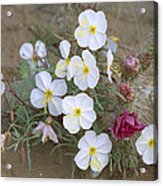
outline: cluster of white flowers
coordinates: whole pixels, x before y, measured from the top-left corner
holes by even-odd
[[[100,11],[96,12],[89,9],[81,13],[78,18],[79,25],[74,32],[75,39],[80,47],[84,48],[80,56],[76,55],[71,56],[71,45],[69,41],[65,40],[61,41],[59,47],[61,58],[56,66],[55,75],[59,78],[65,78],[69,81],[73,79],[74,84],[78,87],[79,90],[84,91],[88,88],[92,89],[96,87],[100,78],[100,73],[97,64],[96,59],[92,53],[103,47],[103,52],[107,59],[107,72],[109,81],[112,83],[112,72],[111,67],[114,59],[113,54],[117,49],[117,38],[113,37],[107,38],[106,32],[107,30],[107,22],[104,13]],[[49,112],[52,116],[57,116],[63,114],[63,126],[69,133],[74,134],[78,133],[80,129],[89,130],[93,125],[96,119],[96,113],[94,109],[94,100],[85,93],[80,93],[75,96],[67,95],[67,85],[65,79],[56,79],[52,81],[52,77],[50,73],[44,70],[44,71],[37,73],[35,77],[36,88],[33,89],[30,96],[31,104],[38,109],[44,109],[45,112]],[[95,172],[101,172],[105,166],[109,163],[109,154],[112,148],[112,144],[109,138],[108,134],[102,133],[98,135],[93,131],[85,131],[85,135],[79,140],[78,145],[79,151],[75,157],[74,160],[80,169],[85,170],[89,167]],[[20,49],[20,56],[27,61],[32,69],[38,66],[43,66],[46,61],[47,52],[45,44],[41,41],[37,41],[34,49],[31,43],[24,43]],[[139,154],[143,156],[143,161],[147,164],[151,164],[156,162],[156,157],[151,155],[155,147],[154,137],[152,137],[151,125],[142,132],[141,137],[137,140],[136,145]],[[58,143],[57,136],[50,125],[41,121],[40,122],[33,132],[35,134],[39,132],[43,132],[42,141],[45,142],[47,137],[55,143]]]

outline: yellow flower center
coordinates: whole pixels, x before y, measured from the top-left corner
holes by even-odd
[[[47,102],[52,99],[54,91],[53,93],[53,90],[46,89],[45,92],[44,96],[45,102]]]
[[[96,26],[91,25],[89,28],[89,33],[93,35],[96,34]]]
[[[40,57],[35,54],[33,54],[32,59],[33,62],[38,62],[39,58]]]
[[[74,116],[77,117],[78,117],[82,115],[82,111],[81,108],[74,108]]]
[[[152,137],[147,143],[151,149],[154,149],[155,145],[155,141]]]
[[[84,76],[85,75],[86,75],[90,73],[90,69],[89,66],[85,66],[83,69]]]
[[[89,155],[95,155],[97,150],[95,146],[94,148],[93,146],[89,148]]]
[[[68,59],[67,57],[65,60],[66,65],[69,65],[70,61],[69,57]]]

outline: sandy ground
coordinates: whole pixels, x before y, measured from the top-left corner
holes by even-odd
[[[30,29],[32,27],[37,23],[41,23],[45,26],[50,26],[54,32],[58,33],[62,32],[63,34],[67,31],[72,33],[77,24],[78,13],[82,11],[89,4],[83,4],[82,8],[76,4],[70,5],[37,5],[15,6],[2,6],[2,53],[2,73],[11,80],[16,76],[17,78],[17,73],[16,69],[20,60],[19,52],[19,48],[23,42],[27,42],[32,36]],[[96,5],[99,9],[104,11],[109,23],[108,35],[112,34],[120,38],[121,42],[132,48],[137,52],[142,51],[153,29],[154,22],[153,17],[153,3],[143,2],[137,3],[105,3]],[[19,152],[8,152],[2,153],[2,176],[29,177],[46,177],[67,178],[71,178],[71,162],[70,158],[62,157],[61,152],[56,152],[56,155],[49,156],[49,153],[53,146],[53,144],[49,143],[44,145],[40,145],[32,150],[32,156],[33,164],[32,175],[28,171],[28,167],[26,161],[22,163],[20,156],[21,156]],[[148,167],[146,173],[139,178],[142,179],[153,180],[154,167]],[[140,13],[140,8],[145,7],[147,11],[144,15]],[[6,11],[11,10],[13,14],[10,18],[6,16]],[[12,163],[12,170],[6,170],[6,164]],[[109,179],[107,174],[104,172],[100,178],[103,179]],[[83,174],[77,173],[76,178],[84,178]],[[122,58],[128,54],[121,51]],[[118,176],[111,178],[110,179],[114,179],[120,177]]]

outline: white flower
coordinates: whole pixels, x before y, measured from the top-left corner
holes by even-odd
[[[36,66],[41,67],[43,67],[47,61],[46,62],[45,58],[47,55],[47,51],[46,46],[42,41],[38,40],[35,45],[35,47],[30,43],[26,43],[22,44],[21,49],[20,47],[19,53],[22,59],[26,60],[30,66],[31,70],[32,69],[36,68]]]
[[[1,81],[1,95],[4,93],[5,89],[5,83],[1,80],[3,79],[3,75],[2,73],[0,77]]]
[[[104,47],[105,50],[109,50],[110,49],[113,53],[117,53],[116,52],[118,45],[117,44],[118,38],[111,36],[113,37],[108,38],[106,43]]]
[[[81,127],[84,129],[89,129],[92,127],[93,123],[96,119],[96,114],[94,110],[94,104],[93,99],[88,96],[88,95],[84,93],[81,93],[76,96],[68,96],[63,99],[62,104],[63,108],[63,112],[66,116],[63,117],[63,124],[66,129],[72,134],[78,133]]]
[[[69,57],[71,44],[66,40],[62,40],[64,41],[61,41],[59,47],[61,55],[63,59],[60,59],[56,66],[55,72],[56,76],[60,78],[64,78],[66,75],[67,77],[68,82],[73,76],[74,70],[73,72],[73,68],[71,64],[71,59]]]
[[[107,39],[106,33],[107,27],[107,22],[104,13],[101,11],[96,12],[92,10],[88,9],[81,13],[78,18],[79,25],[78,29],[77,27],[74,34],[80,47],[89,47],[90,50],[94,51],[99,49],[104,46],[105,43]]]
[[[111,68],[113,61],[113,55],[110,49],[109,49],[107,53],[107,72],[109,81],[112,83],[112,78],[111,77],[113,72],[112,72]]]
[[[40,109],[43,108],[47,109],[46,108],[48,104],[48,109],[50,114],[54,116],[57,116],[61,114],[62,112],[62,99],[59,97],[61,97],[67,93],[67,86],[64,80],[61,80],[57,79],[52,81],[52,77],[51,76],[48,72],[44,71],[40,72],[41,73],[36,74],[35,78],[36,86],[39,88],[34,88],[31,93],[30,99],[33,106]]]
[[[94,88],[97,84],[99,80],[100,76],[99,74],[99,70],[96,65],[96,60],[94,56],[87,50],[84,50],[82,53],[82,60],[79,56],[78,59],[78,63],[77,61],[78,66],[78,70],[76,74],[74,76],[74,83],[80,90],[85,91],[88,87],[90,88]],[[76,62],[72,62],[72,65],[75,66]]]
[[[42,132],[42,142],[45,143],[48,138],[55,143],[59,143],[58,142],[57,136],[50,124],[45,124],[45,123],[41,121],[37,124],[39,125],[33,130],[33,134],[38,134],[36,133]]]
[[[109,163],[109,158],[108,154],[111,150],[112,148],[112,144],[107,134],[103,133],[99,134],[101,135],[95,135],[97,134],[93,131],[87,131],[84,136],[80,139],[78,143],[78,147],[80,150],[77,154],[74,159],[77,165],[80,169],[85,170],[90,166],[91,169],[95,172],[101,172],[105,166]]]
[[[140,156],[141,154],[144,163],[148,165],[155,164],[157,161],[157,130],[155,126],[156,125],[149,125],[149,126],[145,128],[142,132],[140,137],[137,140],[135,145],[136,145],[137,150],[139,154]]]

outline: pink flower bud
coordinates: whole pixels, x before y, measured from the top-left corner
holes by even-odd
[[[126,71],[132,73],[132,72],[137,73],[139,72],[140,67],[140,63],[138,58],[132,56],[128,56],[130,57],[128,58],[124,61],[124,67]]]
[[[134,89],[127,84],[125,83],[124,83],[120,86],[119,91],[124,97],[127,101],[128,102],[134,101],[133,100],[135,96]]]

